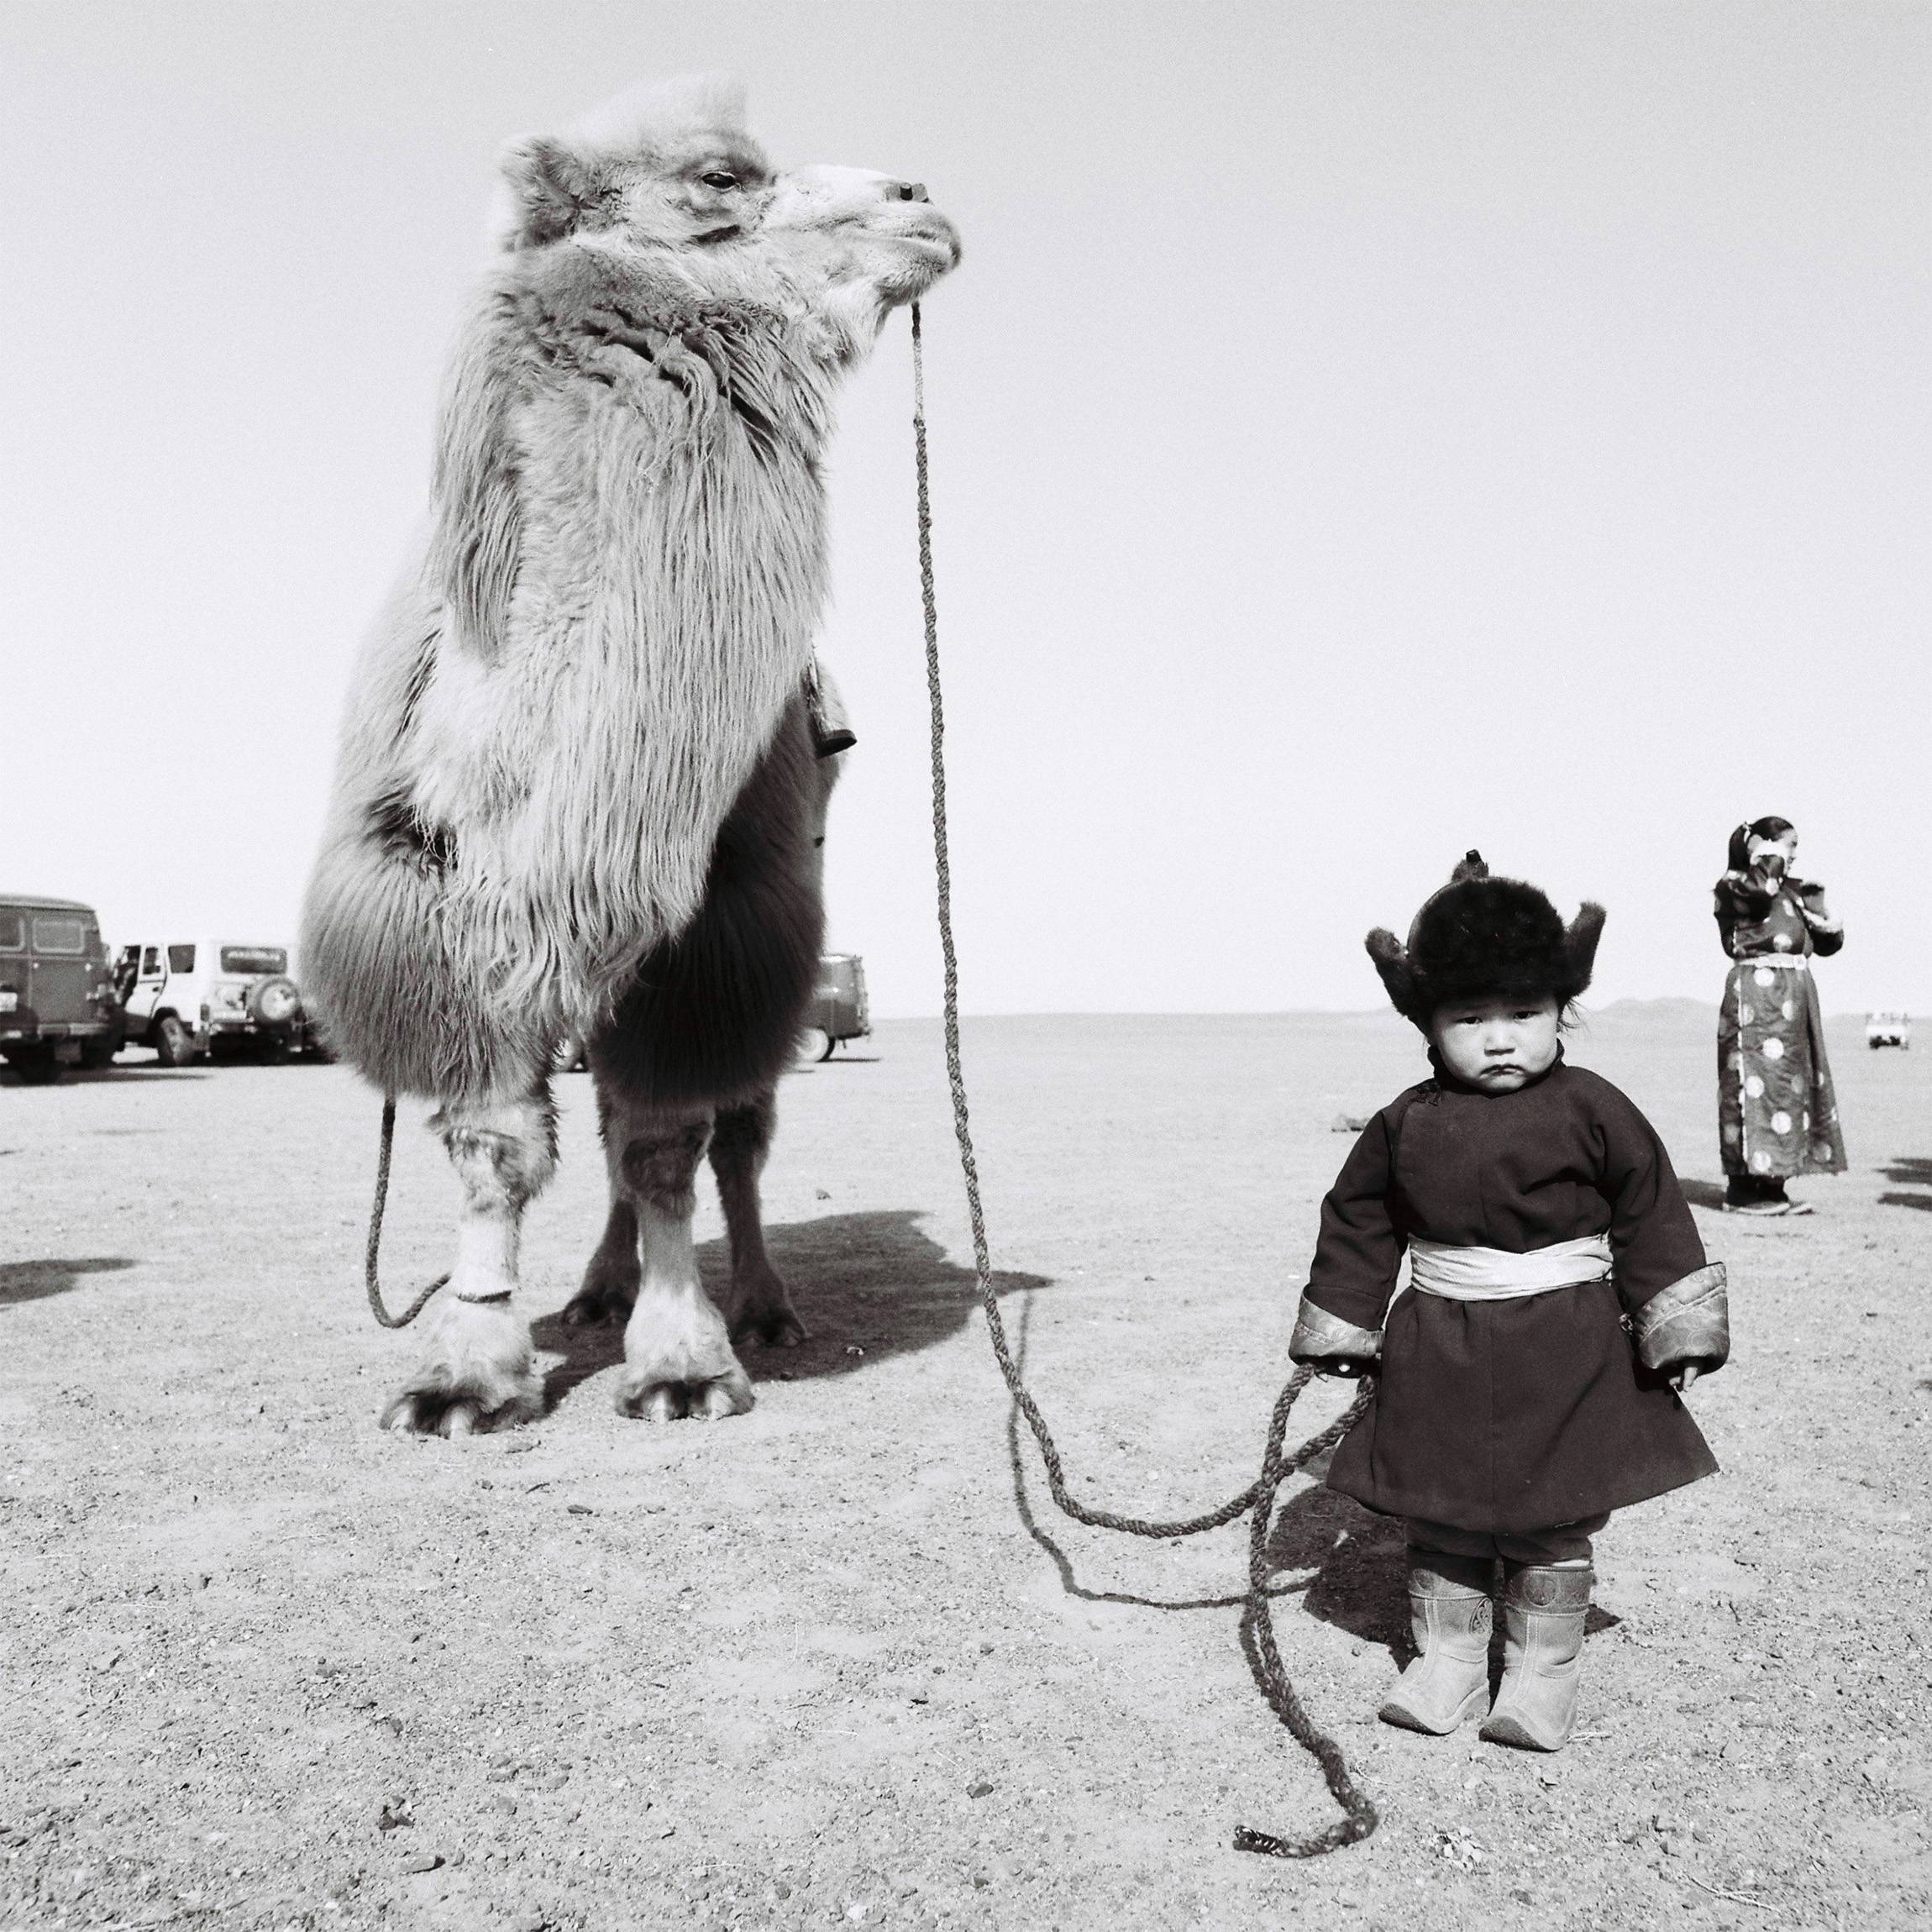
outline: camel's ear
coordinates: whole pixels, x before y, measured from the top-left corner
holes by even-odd
[[[1368,935],[1364,945],[1396,1010],[1414,1021],[1416,997],[1414,974],[1407,949],[1391,931],[1377,927]]]
[[[1572,998],[1580,995],[1590,984],[1598,945],[1607,916],[1604,908],[1593,901],[1583,902],[1576,916],[1565,930],[1564,944]]]
[[[1470,848],[1452,873],[1450,883],[1454,885],[1472,879],[1483,879],[1489,877],[1489,869],[1478,849]]]
[[[550,136],[528,135],[513,139],[505,146],[500,163],[508,191],[500,200],[496,226],[499,244],[507,250],[538,247],[570,234],[598,201],[603,184],[585,156]]]

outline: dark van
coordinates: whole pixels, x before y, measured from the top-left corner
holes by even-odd
[[[65,1065],[106,1068],[123,1043],[123,1022],[96,913],[80,902],[28,895],[0,893],[0,1053],[27,1082],[50,1082]]]

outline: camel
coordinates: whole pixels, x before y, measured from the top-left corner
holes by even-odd
[[[506,148],[494,227],[501,251],[463,323],[441,401],[428,526],[354,673],[329,816],[302,916],[304,981],[340,1053],[385,1092],[426,1097],[462,1187],[453,1269],[419,1361],[382,1412],[385,1427],[457,1436],[539,1415],[543,1381],[528,1321],[516,1306],[521,1219],[556,1161],[549,1068],[563,1038],[586,1038],[611,1187],[608,1220],[567,1320],[625,1320],[618,1411],[654,1420],[724,1417],[750,1409],[753,1393],[733,1343],[795,1341],[804,1332],[764,1245],[758,1184],[823,935],[820,847],[840,753],[815,727],[822,690],[812,648],[827,587],[823,461],[837,384],[867,354],[885,319],[958,264],[958,234],[916,183],[849,167],[775,171],[745,129],[742,87],[712,76],[631,91],[559,135],[518,138]],[[701,1284],[690,1234],[696,1172],[708,1153],[727,1221],[732,1289],[722,1310]]]

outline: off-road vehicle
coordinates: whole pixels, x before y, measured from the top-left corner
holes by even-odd
[[[289,974],[286,948],[200,938],[186,941],[137,942],[123,947],[116,969],[129,1043],[152,1046],[164,1065],[181,1066],[200,1058],[252,1047],[273,1058],[299,1051],[318,1058],[331,1058],[306,1014],[297,987]]]

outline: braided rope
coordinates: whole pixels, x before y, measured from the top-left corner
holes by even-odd
[[[386,1094],[381,1122],[378,1168],[365,1251],[365,1284],[371,1313],[381,1326],[396,1330],[406,1326],[417,1319],[428,1302],[450,1279],[446,1273],[425,1287],[402,1315],[392,1316],[385,1307],[379,1281],[378,1262],[390,1173],[396,1110],[394,1095]]]
[[[1274,1633],[1268,1583],[1267,1543],[1277,1491],[1287,1477],[1344,1436],[1363,1411],[1373,1390],[1368,1381],[1348,1410],[1289,1455],[1283,1452],[1289,1412],[1315,1372],[1298,1368],[1276,1399],[1259,1478],[1250,1487],[1212,1511],[1176,1521],[1162,1522],[1089,1508],[1070,1494],[1058,1446],[1011,1355],[994,1285],[960,1053],[957,961],[952,924],[942,696],[939,664],[924,398],[921,318],[918,304],[911,306],[918,537],[931,729],[931,768],[937,910],[944,976],[943,1017],[946,1059],[974,1247],[977,1288],[995,1358],[1012,1400],[1038,1445],[1053,1502],[1064,1514],[1083,1524],[1142,1537],[1170,1539],[1200,1534],[1252,1513],[1248,1590],[1241,1627],[1263,1694],[1297,1742],[1319,1761],[1330,1792],[1347,1815],[1310,1838],[1284,1839],[1242,1826],[1234,1833],[1234,1848],[1287,1859],[1319,1855],[1367,1837],[1379,1822],[1373,1804],[1355,1784],[1339,1746],[1313,1727],[1283,1665]]]

